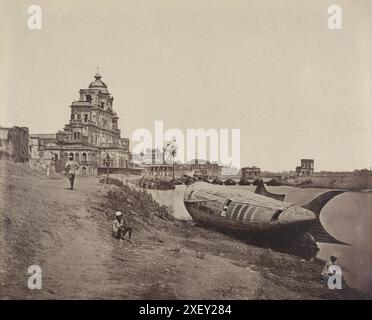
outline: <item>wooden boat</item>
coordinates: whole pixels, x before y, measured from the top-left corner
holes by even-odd
[[[260,180],[261,181],[263,180],[261,179],[257,179],[259,178],[255,179],[252,183],[252,185],[253,185],[257,186]]]
[[[269,186],[282,186],[282,183],[280,182],[276,179],[273,179],[269,180],[266,184]]]
[[[223,181],[217,178],[213,180],[212,179],[212,184],[218,185],[222,185],[223,183]]]
[[[144,175],[139,181],[139,186],[148,189],[167,190],[174,190],[175,186],[174,182],[163,178],[160,178],[149,175]]]
[[[183,179],[179,178],[174,178],[176,179],[172,179],[171,182],[175,185],[182,185],[184,183]]]
[[[238,184],[232,179],[227,179],[224,183],[224,185],[231,186]]]
[[[256,191],[252,192],[239,188],[233,188],[226,186],[213,185],[201,182],[196,182],[187,188],[184,195],[184,205],[195,222],[224,231],[236,234],[245,234],[251,236],[268,237],[276,239],[298,240],[308,247],[318,248],[316,242],[323,242],[339,244],[346,244],[338,240],[328,233],[321,224],[319,217],[321,209],[334,197],[346,191],[341,190],[329,191],[316,198],[308,204],[302,207],[284,201],[284,195],[278,195],[268,192],[262,183],[257,186]]]
[[[241,179],[239,182],[239,185],[245,186],[248,185],[248,187],[251,183],[250,184],[249,180],[245,179]]]

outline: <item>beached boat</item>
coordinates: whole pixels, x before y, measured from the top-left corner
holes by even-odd
[[[238,184],[242,186],[249,186],[251,184],[248,179],[241,179]]]
[[[330,191],[323,194],[304,206],[300,206],[284,201],[284,195],[279,195],[268,192],[261,182],[254,193],[243,189],[209,184],[201,182],[196,182],[187,188],[184,195],[184,205],[195,222],[224,231],[236,234],[242,234],[254,237],[258,236],[291,241],[295,239],[299,242],[304,242],[307,247],[317,248],[316,242],[323,242],[339,244],[346,244],[338,240],[328,233],[321,224],[319,217],[321,210],[328,201],[346,191],[340,190]]]
[[[283,184],[279,181],[278,180],[273,178],[273,179],[270,180],[265,183],[269,186],[282,186]]]
[[[237,184],[235,180],[234,182],[234,180],[230,178],[228,179],[224,182],[224,185],[231,186],[233,186]]]
[[[216,178],[212,180],[212,184],[219,185],[223,185],[223,181],[217,178]]]
[[[171,181],[168,179],[156,177],[149,175],[144,175],[139,181],[139,186],[147,189],[168,190],[173,190],[175,189],[175,185],[173,181]]]

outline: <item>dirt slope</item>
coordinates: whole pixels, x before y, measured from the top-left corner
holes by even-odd
[[[358,293],[352,290],[337,292],[326,289],[319,281],[320,265],[303,261],[299,258],[247,245],[222,234],[202,229],[187,223],[176,221],[166,221],[156,217],[146,222],[136,223],[134,233],[135,245],[111,238],[111,212],[104,213],[106,196],[110,186],[99,184],[97,177],[77,178],[76,191],[67,190],[68,184],[67,179],[48,179],[40,174],[13,163],[0,160],[0,299],[24,298],[29,299],[107,298],[119,299],[163,298],[180,299],[272,299],[334,298],[357,297]],[[42,268],[42,290],[31,290],[27,288],[27,267],[36,264]],[[203,253],[198,258],[197,252]]]

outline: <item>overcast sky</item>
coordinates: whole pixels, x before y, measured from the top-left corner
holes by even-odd
[[[372,167],[372,0],[339,1],[314,0],[310,1],[288,0],[201,0],[65,1],[1,1],[0,60],[0,126],[28,126],[31,133],[53,133],[62,129],[69,119],[70,103],[78,97],[78,89],[88,87],[99,65],[103,81],[107,83],[114,98],[114,108],[120,118],[119,125],[123,136],[130,137],[135,129],[143,127],[154,131],[154,120],[163,120],[165,128],[205,128],[241,128],[241,165],[257,165],[264,170],[294,170],[301,158],[315,158],[315,170],[348,170]],[[39,4],[43,11],[43,29],[31,31],[27,27],[27,7],[32,4]],[[337,3],[342,9],[342,31],[329,30],[327,26],[327,7]]]

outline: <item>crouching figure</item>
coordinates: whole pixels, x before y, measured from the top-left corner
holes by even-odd
[[[117,239],[125,239],[125,236],[128,232],[128,240],[131,240],[132,234],[133,229],[132,228],[131,220],[129,219],[123,219],[123,214],[119,211],[118,210],[115,214],[115,220],[113,221],[112,228],[112,235]]]

